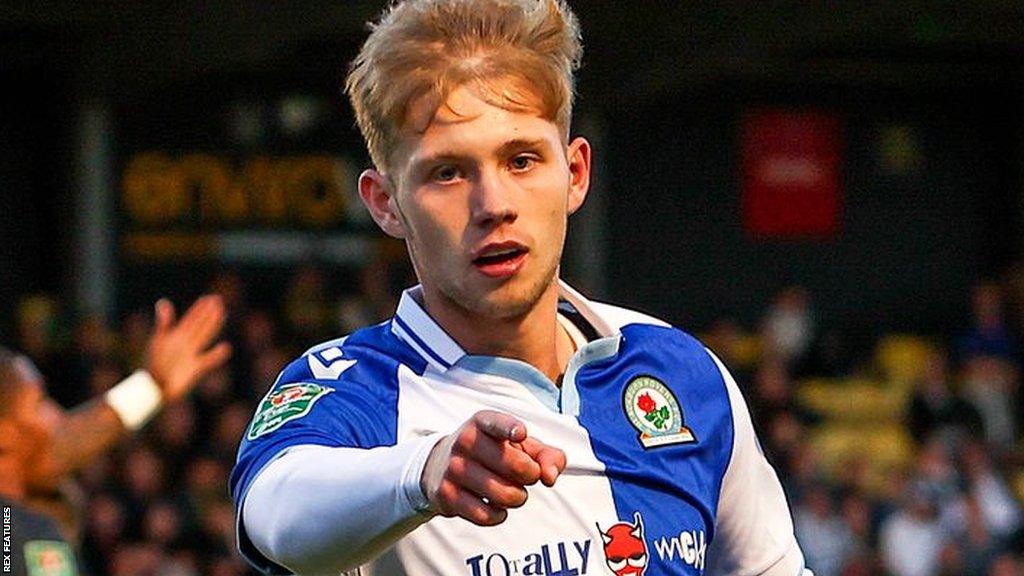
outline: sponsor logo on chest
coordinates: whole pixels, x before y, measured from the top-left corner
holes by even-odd
[[[700,570],[704,570],[707,544],[704,530],[685,530],[674,536],[662,537],[654,540],[654,546],[659,559],[670,562],[681,562]]]
[[[501,553],[482,554],[466,559],[467,573],[473,576],[582,576],[588,574],[591,539],[580,541],[566,541],[541,545],[538,549],[524,555],[511,557]]]
[[[616,576],[645,576],[650,566],[649,548],[642,515],[636,511],[632,522],[617,522],[604,531],[599,524],[597,527],[602,539],[605,562],[610,571]],[[707,543],[704,530],[682,530],[678,534],[654,539],[653,544],[659,561],[663,563],[681,563],[694,568],[699,574],[704,572]]]
[[[636,511],[632,521],[620,521],[605,528],[596,523],[600,546],[592,546],[592,539],[563,541],[541,545],[525,554],[492,553],[475,555],[465,560],[466,574],[472,576],[585,576],[589,574],[623,576],[645,576],[654,563],[678,566],[671,573],[681,569],[685,573],[703,574],[706,562],[707,539],[703,529],[682,530],[677,533],[648,540],[642,515]],[[603,557],[591,562],[590,553],[592,548]],[[653,546],[654,558],[649,552]]]

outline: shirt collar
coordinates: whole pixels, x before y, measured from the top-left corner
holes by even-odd
[[[430,364],[440,371],[445,371],[468,354],[463,349],[426,311],[423,304],[422,287],[418,285],[404,291],[399,302],[396,313],[391,324],[392,332],[411,347]],[[569,302],[593,326],[600,336],[607,336],[618,332],[599,316],[586,298],[563,281],[559,280],[559,297]]]

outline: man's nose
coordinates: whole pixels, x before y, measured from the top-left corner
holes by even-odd
[[[473,221],[482,226],[492,226],[503,223],[510,223],[515,221],[518,215],[515,202],[515,191],[510,182],[506,182],[499,170],[481,170],[474,186],[472,202]]]

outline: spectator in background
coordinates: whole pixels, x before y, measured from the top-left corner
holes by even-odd
[[[946,534],[940,525],[937,506],[938,497],[930,487],[922,483],[913,483],[908,491],[900,509],[884,521],[880,533],[880,549],[884,567],[894,576],[932,576],[938,573],[940,562],[940,556],[946,540]]]
[[[811,309],[807,291],[802,286],[792,286],[785,289],[777,295],[769,309],[762,324],[762,338],[765,356],[777,358],[791,368],[797,366],[804,360],[811,347],[815,337],[816,324]]]
[[[129,508],[129,515],[133,532],[137,532],[144,513],[151,502],[159,498],[166,487],[165,467],[163,459],[152,450],[143,444],[139,444],[132,448],[125,460],[123,481],[127,490],[125,495]]]
[[[994,446],[1004,449],[1009,448],[1016,440],[1017,432],[1016,413],[1016,396],[1018,388],[1018,371],[1016,366],[994,356],[975,356],[964,365],[964,394],[981,416],[985,439]]]
[[[958,339],[958,353],[960,361],[966,364],[979,357],[987,357],[998,358],[1014,365],[1018,364],[1019,354],[1017,343],[1005,315],[1002,289],[999,285],[991,282],[982,282],[975,287],[972,296],[972,324]]]
[[[842,499],[840,505],[840,512],[843,520],[850,534],[851,547],[857,556],[870,556],[870,551],[875,549],[877,545],[877,536],[876,513],[872,504],[868,497],[859,491],[850,491]]]
[[[24,540],[73,540],[75,531],[68,525],[60,536],[52,520],[37,512],[40,507],[50,510],[63,502],[54,498],[61,482],[111,447],[126,431],[139,428],[165,403],[176,402],[189,392],[198,379],[227,360],[231,350],[226,343],[207,349],[224,322],[224,309],[218,297],[204,297],[189,309],[179,322],[175,321],[173,306],[165,300],[156,305],[157,326],[149,341],[146,367],[112,389],[101,399],[94,400],[70,412],[65,412],[47,395],[43,378],[29,359],[0,348],[0,500],[26,518],[25,527],[31,523],[39,527],[37,534],[19,530],[18,537]],[[74,566],[68,545],[57,545],[53,553],[61,555],[70,573]],[[20,557],[19,574],[27,570],[26,558]]]
[[[1013,496],[1007,484],[996,470],[984,446],[976,441],[966,446],[962,453],[963,474],[967,481],[967,490],[973,506],[976,506],[978,516],[984,527],[994,538],[998,547],[1005,548],[1021,529],[1022,515],[1021,507]]]
[[[97,573],[104,573],[107,559],[112,557],[126,535],[127,529],[126,511],[119,498],[105,492],[101,492],[92,495],[85,522],[86,526],[85,537],[81,547],[83,560],[88,572]]]
[[[723,318],[714,321],[706,333],[701,339],[709,349],[713,350],[726,365],[739,367],[739,371],[735,373],[736,380],[741,383],[749,381],[749,377],[756,359],[750,354],[744,354],[744,347],[745,335],[743,330],[735,320],[730,318]]]
[[[984,432],[981,416],[973,405],[954,393],[950,383],[945,354],[939,351],[932,351],[927,357],[922,376],[916,383],[907,414],[907,424],[912,437],[921,440],[937,435],[950,442],[958,443],[968,438],[981,436]]]
[[[781,359],[774,357],[768,357],[759,365],[753,377],[754,383],[754,390],[750,400],[752,413],[762,426],[769,427],[771,422],[781,415],[790,414],[802,425],[809,425],[818,421],[819,417],[796,400],[793,395],[794,384],[787,366]]]
[[[150,426],[147,435],[153,438],[152,444],[160,447],[161,455],[169,461],[178,463],[187,461],[195,447],[196,432],[196,421],[195,410],[190,402],[182,402],[167,407],[157,418],[153,426]]]
[[[63,377],[58,381],[51,383],[48,393],[62,406],[70,406],[82,403],[90,397],[88,384],[89,376],[97,366],[106,362],[115,356],[115,337],[103,318],[94,314],[80,320],[75,327],[73,345],[60,355],[64,358],[62,365],[51,367]]]
[[[151,328],[147,313],[142,310],[136,310],[126,316],[122,322],[120,345],[120,364],[126,366],[138,366],[143,364],[145,360],[146,346]]]
[[[18,346],[26,356],[32,359],[36,365],[42,368],[45,373],[49,373],[51,366],[57,362],[58,353],[61,328],[58,319],[58,305],[54,299],[40,294],[23,299],[19,304],[17,312],[17,324]]]
[[[926,442],[917,455],[914,482],[920,492],[932,498],[932,503],[936,506],[939,519],[945,529],[953,531],[962,520],[958,504],[962,481],[958,471],[951,457],[953,450],[938,438],[931,438]]]
[[[262,352],[257,356],[253,358],[251,369],[251,378],[249,382],[250,388],[245,392],[245,397],[255,401],[262,398],[270,388],[276,379],[277,375],[281,372],[290,360],[291,355],[281,348],[272,348]]]
[[[958,338],[957,349],[958,357],[963,367],[965,383],[964,393],[981,414],[987,441],[999,447],[1007,448],[1016,440],[1015,399],[1019,374],[1019,352],[1016,340],[1005,317],[1002,292],[999,286],[990,282],[983,282],[976,286],[972,296],[972,325]]]
[[[790,495],[794,502],[801,502],[804,494],[823,481],[823,472],[816,451],[807,443],[801,441],[795,445],[795,449],[784,459],[777,456],[775,464],[779,469],[780,478],[785,488],[785,492]]]
[[[217,272],[209,281],[206,288],[206,292],[220,297],[227,313],[222,333],[225,340],[229,342],[236,343],[242,341],[240,322],[247,317],[249,311],[248,304],[248,286],[239,272],[231,269],[224,269]],[[232,374],[241,376],[245,374],[247,359],[244,354],[234,353],[229,361],[227,370]]]
[[[1000,549],[998,542],[994,539],[985,522],[976,498],[969,495],[963,499],[964,507],[964,516],[961,525],[962,532],[956,542],[958,549],[962,549],[961,553],[963,560],[961,570],[955,573],[965,576],[985,576],[988,572],[996,554]]]
[[[219,296],[227,313],[227,320],[226,327],[230,335],[236,333],[231,329],[234,324],[231,320],[243,317],[247,307],[247,295],[246,284],[238,272],[231,270],[222,270],[213,277],[208,286],[208,292]]]
[[[804,440],[806,426],[819,420],[816,415],[802,406],[793,396],[793,384],[785,364],[777,357],[768,357],[761,363],[753,377],[754,390],[748,394],[753,420],[759,438],[770,461],[785,475],[789,472],[788,468],[795,452],[799,450]]]
[[[337,307],[338,327],[341,333],[349,333],[361,327],[382,321],[390,317],[394,312],[395,297],[390,288],[390,267],[387,260],[382,256],[378,256],[367,263],[359,272],[359,290],[341,299]]]
[[[299,342],[318,342],[326,339],[333,329],[330,320],[330,305],[325,282],[322,271],[314,265],[310,264],[301,267],[294,273],[284,296],[283,309],[290,333]]]
[[[812,567],[816,576],[840,576],[843,567],[857,551],[855,541],[849,528],[833,509],[830,495],[825,487],[819,484],[812,487],[805,495],[802,503],[794,508],[794,525],[796,534],[804,553],[807,566]]]
[[[1002,278],[1003,309],[1006,323],[1010,326],[1011,333],[1017,336],[1017,341],[1019,346],[1021,336],[1024,332],[1024,260],[1019,260],[1009,267]],[[1018,347],[1017,353],[1022,352]]]

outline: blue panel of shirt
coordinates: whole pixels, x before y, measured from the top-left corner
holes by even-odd
[[[731,409],[725,382],[717,366],[701,343],[679,330],[649,325],[634,324],[624,327],[618,355],[586,365],[577,373],[575,381],[580,398],[579,422],[588,430],[595,455],[605,464],[619,520],[635,526],[637,512],[642,519],[649,565],[647,576],[703,573],[703,556],[714,534],[715,519],[723,476],[731,457],[734,433]],[[686,427],[693,432],[696,441],[647,447],[639,439],[640,432],[629,420],[624,403],[626,388],[634,378],[649,376],[666,386],[677,401]],[[607,533],[609,526],[600,526]]]
[[[420,375],[426,369],[426,362],[391,332],[389,322],[357,331],[343,341],[340,356],[324,353],[337,347],[329,343],[315,347],[285,368],[269,392],[268,396],[291,384],[310,383],[328,387],[331,391],[315,401],[307,414],[286,422],[278,428],[250,440],[247,435],[242,439],[236,464],[231,474],[229,484],[236,506],[240,507],[251,484],[261,469],[285,449],[297,445],[369,448],[394,445],[397,441],[398,403],[399,388],[398,373],[400,366],[404,365]],[[262,558],[248,540],[240,526],[239,542],[242,553],[268,574],[285,574],[289,573]],[[309,355],[314,355],[316,363],[329,369],[338,362],[355,362],[341,371],[336,378],[317,378],[310,367]]]

